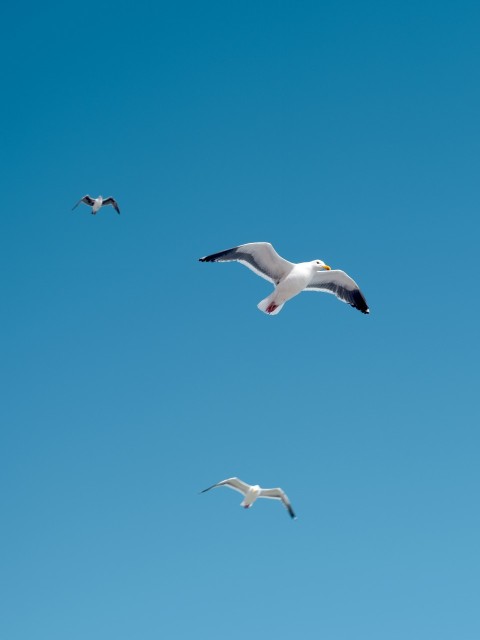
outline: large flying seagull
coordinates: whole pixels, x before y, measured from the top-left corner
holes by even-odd
[[[287,301],[303,291],[319,291],[333,294],[340,300],[350,305],[365,314],[370,313],[367,303],[356,282],[343,271],[339,270],[333,270],[321,260],[316,260],[296,264],[288,261],[279,256],[271,244],[266,242],[258,242],[241,245],[224,251],[200,258],[200,262],[223,262],[238,261],[276,286],[273,293],[258,304],[258,308],[265,313],[273,315],[278,314]]]
[[[280,488],[276,488],[266,489],[262,488],[258,485],[250,485],[235,477],[233,477],[215,484],[200,492],[203,493],[217,487],[226,486],[243,494],[244,498],[240,506],[249,509],[258,498],[264,498],[281,500],[292,518],[295,519],[296,517],[289,500],[284,491]]]

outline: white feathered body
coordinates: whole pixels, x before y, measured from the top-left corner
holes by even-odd
[[[97,213],[102,206],[103,201],[103,197],[101,196],[100,196],[96,198],[95,199],[92,209],[92,213],[95,214]]]
[[[247,508],[251,507],[254,502],[256,501],[260,494],[261,490],[260,485],[252,485],[248,490],[241,504],[242,507]]]
[[[293,267],[283,280],[281,280],[272,293],[258,304],[258,308],[265,312],[272,303],[278,307],[272,313],[272,315],[279,313],[284,304],[289,300],[302,292],[309,283],[311,279],[313,271],[313,267],[311,262],[297,263]]]

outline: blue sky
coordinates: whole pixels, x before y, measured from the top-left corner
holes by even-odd
[[[3,7],[0,48],[4,95],[0,105],[2,199],[0,229],[2,285],[0,490],[0,636],[13,640],[204,638],[402,639],[473,640],[480,636],[479,614],[478,315],[477,276],[479,213],[480,9],[475,2],[421,2],[50,3]],[[326,295],[301,295],[272,318],[255,308],[271,286],[238,265],[199,264],[197,257],[251,241],[269,241],[292,262],[319,258],[348,272],[361,285],[372,311],[368,318]],[[239,508],[240,496],[225,489],[199,496],[199,490],[230,475],[287,490],[299,518],[294,523],[277,503],[265,500],[247,512]],[[107,209],[94,218],[85,207],[69,211],[84,193],[117,197],[123,214]]]

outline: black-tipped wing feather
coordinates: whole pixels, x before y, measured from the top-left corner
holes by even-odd
[[[203,262],[222,262],[237,261],[246,266],[260,276],[276,284],[286,276],[293,267],[293,264],[279,256],[270,243],[262,242],[245,244],[198,259]]]
[[[118,214],[120,214],[120,210],[118,204],[114,198],[113,197],[109,197],[105,199],[104,198],[102,205],[105,206],[111,205],[115,209]]]
[[[272,489],[262,489],[260,495],[261,498],[277,499],[282,501],[292,519],[295,519],[296,517],[288,497],[285,493],[281,488],[274,488]]]
[[[203,493],[220,486],[227,486],[243,494],[247,492],[250,487],[251,486],[247,484],[235,477],[221,481],[201,491],[200,493]]]
[[[82,202],[88,205],[89,206],[93,206],[95,200],[88,195],[86,195],[80,199],[74,206],[72,209],[73,210]]]
[[[369,308],[365,298],[355,281],[344,272],[340,270],[316,272],[313,278],[309,285],[307,285],[306,290],[315,291],[321,291],[333,294],[339,299],[357,309],[365,314],[369,314]]]

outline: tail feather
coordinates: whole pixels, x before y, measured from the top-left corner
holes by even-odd
[[[271,311],[267,311],[267,310],[273,302],[274,295],[271,295],[266,298],[258,303],[257,307],[263,312],[269,315],[276,315],[283,309],[284,303],[281,304]]]

